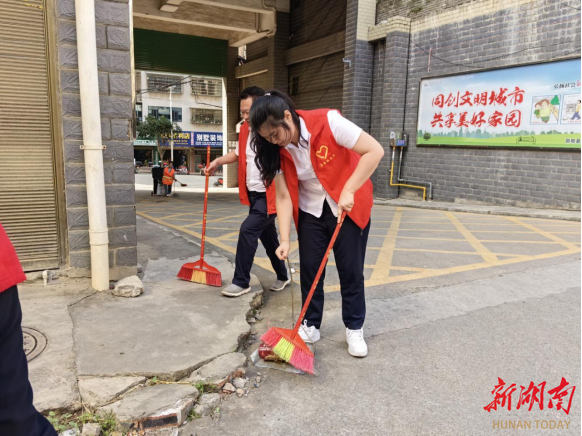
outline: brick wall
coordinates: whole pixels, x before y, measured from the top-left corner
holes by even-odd
[[[299,94],[291,96],[293,99],[298,109],[312,109],[329,107],[330,108],[342,109],[344,65],[342,61],[343,56],[343,52],[330,55],[289,66],[289,86],[290,88],[294,77],[299,77]]]
[[[292,96],[298,109],[310,109],[328,107],[342,109],[344,65],[342,61],[345,53],[341,52],[317,58],[289,66],[288,71],[289,83],[287,92],[291,92],[291,85],[294,77],[299,77],[299,94]],[[342,31],[346,29],[347,0],[313,0],[311,1],[300,1],[297,6],[292,4],[289,22],[289,47],[294,47],[326,37]]]
[[[135,273],[137,262],[133,153],[133,145],[131,140],[132,100],[131,94],[130,9],[127,1],[97,1],[95,7],[97,28],[96,28],[102,137],[104,146],[104,167],[109,235],[109,256],[112,279]],[[90,253],[84,158],[83,151],[79,148],[82,144],[82,134],[77,57],[75,11],[74,0],[57,0],[59,66],[64,146],[67,217],[70,274],[85,275],[90,274]]]
[[[346,12],[347,4],[346,0],[302,0],[296,5],[292,5],[290,15],[290,24],[289,33],[290,47],[295,47],[324,37],[341,31],[346,29]]]
[[[412,21],[412,42],[399,48],[409,52],[409,69],[407,82],[405,73],[384,70],[384,82],[398,80],[406,84],[406,109],[402,114],[405,120],[404,130],[409,133],[410,145],[405,154],[403,177],[434,182],[434,200],[495,203],[528,207],[542,207],[580,209],[580,151],[500,150],[416,147],[417,106],[420,78],[537,62],[579,54],[580,38],[580,12],[553,1],[537,1],[509,0],[503,3],[487,0],[459,5],[447,10],[427,10],[424,17]],[[394,16],[416,2],[379,2],[377,22],[381,22],[384,16]],[[381,197],[392,195],[387,184],[377,183],[375,192]],[[380,136],[385,129],[373,115],[371,130]],[[428,72],[428,54],[419,48],[433,48],[430,74]],[[386,168],[381,167],[375,179],[380,180],[387,176]],[[376,45],[375,58],[379,57],[385,47]],[[405,196],[418,194],[405,188],[399,194]],[[380,66],[374,63],[374,76],[380,73]],[[388,102],[384,94],[384,112]],[[433,56],[449,61],[441,61]],[[400,92],[396,89],[394,97]]]
[[[264,38],[249,44],[247,44],[246,51],[246,57],[247,61],[251,61],[267,56],[269,43],[269,38]]]
[[[372,78],[374,59],[374,47],[367,40],[362,39],[362,35],[367,36],[367,30],[369,26],[373,25],[374,9],[375,4],[369,0],[348,0],[347,7],[345,50],[344,56],[352,63],[344,66],[343,101],[343,115],[365,130],[369,131],[371,114],[370,107],[372,103]]]

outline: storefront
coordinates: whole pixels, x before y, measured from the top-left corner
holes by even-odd
[[[219,132],[204,132],[184,131],[179,133],[174,133],[174,163],[177,171],[192,174],[199,173],[201,168],[206,165],[207,155],[207,146],[210,145],[211,149],[211,161],[223,155],[223,134]],[[171,153],[169,144],[165,143],[163,147],[163,160],[170,160]]]
[[[141,161],[141,166],[147,168],[153,165],[159,165],[160,161],[160,157],[157,148],[157,142],[154,140],[141,140],[137,139],[139,140],[134,140],[134,157],[136,164]]]

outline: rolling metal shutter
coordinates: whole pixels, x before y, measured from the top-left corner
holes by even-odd
[[[59,267],[59,243],[57,223],[57,208],[55,192],[54,165],[49,97],[45,27],[45,5],[43,0],[0,0],[0,221],[5,228],[17,252],[24,269],[28,271]]]
[[[226,77],[226,66],[228,45],[228,41],[208,38],[134,28],[134,58],[136,70],[154,71],[201,75],[220,77]]]

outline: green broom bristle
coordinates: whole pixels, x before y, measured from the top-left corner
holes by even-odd
[[[285,339],[286,338],[281,337],[281,338],[277,344],[273,349],[274,353],[278,355],[282,359],[288,362],[291,360],[291,357],[295,348],[295,345]]]

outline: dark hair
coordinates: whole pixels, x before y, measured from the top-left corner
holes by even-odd
[[[249,119],[253,135],[252,137],[251,146],[256,153],[255,162],[261,174],[261,178],[265,183],[267,187],[271,185],[280,168],[280,146],[273,144],[261,136],[258,132],[265,123],[274,128],[282,127],[289,133],[289,128],[284,119],[286,110],[290,112],[296,129],[300,132],[300,121],[293,102],[289,96],[281,92],[275,91],[269,91],[265,96],[257,98],[251,107]],[[300,143],[306,144],[306,140],[300,136]]]
[[[241,92],[241,93],[239,97],[241,101],[245,100],[249,97],[253,99],[253,101],[257,99],[257,98],[265,95],[265,91],[261,88],[256,86],[251,86],[246,88]]]

